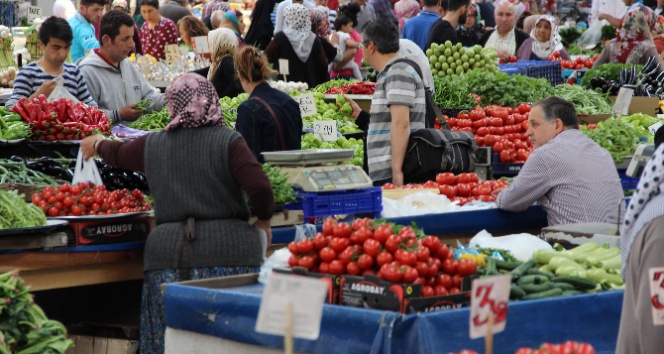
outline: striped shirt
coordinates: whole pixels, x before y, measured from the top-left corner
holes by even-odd
[[[410,107],[410,131],[425,128],[426,99],[423,83],[416,70],[406,63],[400,62],[393,65],[386,71],[381,72],[378,77],[375,92],[372,99],[371,114],[367,140],[367,151],[369,174],[373,181],[380,181],[392,178],[391,159],[391,120],[390,105],[402,105]],[[389,65],[401,56],[397,56],[386,63]]]
[[[533,151],[512,184],[500,193],[497,200],[498,207],[508,211],[522,211],[538,200],[546,212],[549,226],[563,224],[587,222],[600,222],[618,224],[620,215],[624,215],[624,195],[615,165],[609,153],[577,129],[570,129],[562,132],[549,142]]]
[[[211,16],[212,12],[219,10],[226,12],[230,11],[231,10],[230,5],[228,2],[220,0],[212,0],[207,4],[205,5],[202,12],[202,17],[200,18],[205,18]]]
[[[15,79],[12,95],[5,105],[8,109],[12,107],[22,98],[28,98],[33,94],[42,86],[44,82],[55,79],[57,76],[46,73],[35,61],[20,69]],[[97,106],[97,104],[93,99],[88,91],[85,80],[77,66],[69,63],[64,63],[62,76],[64,80],[64,86],[66,90],[80,101],[88,105]]]

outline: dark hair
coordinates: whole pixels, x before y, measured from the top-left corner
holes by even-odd
[[[81,0],[80,3],[81,6],[90,6],[95,4],[103,6],[107,5],[105,0]]]
[[[177,26],[183,26],[186,30],[190,38],[201,36],[207,36],[209,31],[204,22],[195,17],[191,15],[183,17],[178,21]]]
[[[455,11],[459,9],[463,6],[469,6],[470,4],[470,0],[447,0],[447,10],[450,11]]]
[[[574,129],[578,129],[578,118],[573,103],[559,97],[552,96],[538,101],[533,104],[533,108],[537,106],[541,108],[545,120],[552,123],[557,118],[561,119],[564,127]]]
[[[448,10],[449,12],[449,0],[441,0],[441,6],[443,10],[447,12]]]
[[[71,28],[68,22],[64,19],[52,16],[45,20],[42,24],[38,34],[39,36],[39,40],[46,46],[51,38],[59,39],[70,45],[73,40],[73,33]]]
[[[393,21],[382,18],[381,18],[367,22],[364,26],[362,32],[362,37],[363,43],[371,41],[375,44],[379,53],[383,54],[396,53],[399,49],[399,30]]]
[[[359,4],[355,2],[352,2],[348,4],[340,7],[337,11],[338,16],[339,15],[343,15],[342,14],[349,17],[353,22],[353,27],[357,27],[358,23],[357,16],[361,10],[361,8]]]
[[[423,0],[422,2],[424,7],[434,7],[438,5],[441,0]]]
[[[340,31],[341,27],[349,23],[353,22],[351,18],[344,14],[340,14],[342,15],[337,16],[334,22],[334,27],[335,31]]]
[[[107,13],[101,17],[99,29],[99,41],[101,46],[103,46],[103,36],[108,35],[112,41],[118,36],[120,32],[120,28],[122,25],[127,26],[133,28],[134,22],[130,15],[123,11],[116,10],[112,10]]]
[[[531,16],[531,13],[528,11],[524,11],[521,15],[517,20],[515,27],[520,30],[523,30],[525,19],[530,16]]]
[[[243,79],[249,82],[258,82],[267,80],[269,74],[274,71],[270,69],[267,57],[261,53],[259,49],[252,46],[245,46],[235,54],[234,61],[235,69]]]
[[[159,1],[157,0],[141,0],[140,2],[140,6],[151,6],[157,9],[159,9]]]

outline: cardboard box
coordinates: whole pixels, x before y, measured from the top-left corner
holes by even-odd
[[[70,222],[69,226],[73,231],[70,235],[69,244],[80,246],[96,244],[136,241],[146,240],[152,228],[152,218],[148,217],[134,218],[96,221],[74,222]]]
[[[74,347],[68,349],[65,354],[134,354],[138,352],[139,346],[139,342],[135,340],[108,338],[88,336],[72,335],[68,337],[74,341]]]
[[[406,300],[406,309],[405,313],[409,314],[411,313],[444,311],[453,309],[457,309],[469,306],[471,294],[469,291],[460,293],[442,296],[427,297],[415,298]]]
[[[659,98],[655,97],[644,97],[636,96],[632,98],[628,111],[628,114],[631,115],[637,113],[641,113],[649,115],[655,117],[659,112]],[[618,96],[610,96],[610,97],[614,103],[617,97]]]
[[[340,289],[341,277],[329,274],[316,273],[310,272],[304,268],[298,267],[292,268],[276,268],[272,271],[283,274],[291,274],[295,276],[301,276],[310,277],[323,280],[327,283],[328,287],[328,293],[326,303],[331,304],[339,304]]]
[[[588,114],[578,114],[578,118],[579,122],[580,125],[585,124],[596,124],[602,121],[606,120],[611,117],[611,114],[596,114],[592,115]]]
[[[362,277],[343,275],[341,278],[341,287],[340,304],[348,306],[392,311],[405,313],[407,299],[420,297],[421,293],[421,285],[417,284],[398,284],[380,280],[377,276],[369,275]]]

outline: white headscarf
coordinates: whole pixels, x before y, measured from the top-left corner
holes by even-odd
[[[218,28],[208,33],[208,40],[212,64],[208,73],[208,80],[212,80],[223,57],[218,56],[224,47],[231,47],[237,50],[239,43],[236,35],[233,30],[226,28]]]
[[[628,207],[623,225],[622,225],[620,241],[622,260],[622,270],[623,278],[625,275],[625,269],[633,242],[638,234],[644,226],[654,219],[664,215],[664,193],[661,192],[664,186],[664,144],[662,144],[655,151],[650,161],[646,164],[637,187]]]
[[[308,59],[314,44],[315,35],[312,31],[311,27],[310,10],[301,4],[287,5],[284,11],[284,24],[283,32],[289,40],[296,54],[301,61],[304,62]]]
[[[531,31],[530,35],[534,40],[532,46],[532,52],[538,57],[543,59],[547,59],[554,51],[563,49],[559,33],[556,19],[552,16],[548,15],[543,15],[538,18],[535,23],[535,27]],[[548,42],[539,42],[536,37],[536,28],[537,24],[543,20],[549,22],[551,26],[551,34]]]

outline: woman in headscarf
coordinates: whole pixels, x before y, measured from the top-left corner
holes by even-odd
[[[620,233],[620,245],[622,257],[622,273],[625,284],[620,324],[615,354],[640,354],[660,352],[664,344],[664,328],[661,324],[661,310],[664,303],[664,290],[662,283],[664,276],[664,206],[663,184],[664,180],[664,144],[657,147],[650,161],[646,164],[635,192],[630,201]]]
[[[611,40],[605,47],[593,65],[594,68],[607,62],[629,64],[645,64],[649,57],[655,56],[661,63],[661,59],[658,54],[657,49],[654,43],[652,32],[656,24],[656,20],[653,11],[649,8],[645,6],[636,6],[627,12],[623,18],[619,27],[617,37]]]
[[[664,16],[660,15],[656,17],[656,23],[653,30],[653,40],[655,45],[657,49],[657,52],[661,54],[664,50]]]
[[[477,5],[471,2],[471,6],[469,6],[467,13],[466,22],[463,24],[459,24],[457,31],[457,37],[460,43],[465,47],[471,47],[478,44],[481,37],[482,30],[482,26],[480,25],[481,19],[478,12]]]
[[[570,56],[563,47],[559,33],[557,23],[554,17],[547,15],[543,15],[538,18],[535,24],[535,28],[530,33],[530,37],[522,45],[517,52],[516,56],[518,60],[539,60],[546,61],[556,51],[560,53],[560,57],[565,60],[571,60]]]
[[[406,21],[413,17],[417,16],[421,12],[420,6],[418,2],[414,0],[400,0],[394,4],[394,11],[396,15],[398,21],[400,34],[402,33]]]
[[[270,41],[274,31],[274,26],[271,20],[270,16],[274,9],[275,5],[275,0],[258,0],[254,6],[251,17],[251,23],[245,38],[245,43],[256,47],[262,50],[266,48]]]
[[[143,54],[141,45],[140,40],[140,34],[139,27],[135,22],[134,27],[133,39],[135,46],[135,50],[129,54],[135,53],[136,54]],[[129,8],[126,0],[113,0],[111,7],[113,10],[117,10],[129,13]],[[95,28],[95,34],[98,38],[99,32],[99,21],[93,25]]]
[[[220,24],[218,28],[227,28],[232,30],[236,35],[240,46],[244,46],[244,41],[241,36],[244,34],[245,26],[242,13],[240,11],[232,10],[224,13],[224,18]]]
[[[214,88],[204,77],[190,73],[181,76],[168,87],[165,94],[166,104],[171,120],[164,131],[152,133],[131,141],[125,142],[106,140],[100,135],[91,136],[81,141],[81,148],[86,159],[99,154],[108,164],[145,173],[152,193],[156,224],[145,245],[144,258],[144,282],[142,295],[140,349],[141,353],[164,353],[165,316],[161,290],[162,284],[192,279],[200,279],[259,272],[265,249],[271,240],[270,221],[273,211],[273,193],[267,177],[240,134],[225,127],[219,100]],[[258,219],[253,225],[249,224],[251,213],[245,198],[245,192],[252,204],[254,213]]]
[[[330,43],[328,38],[331,32],[331,29],[329,21],[329,8],[322,6],[318,6],[311,10],[311,16],[312,32],[314,32],[319,39],[323,47],[327,61],[330,62],[336,62],[342,60],[344,54],[339,49]]]
[[[239,47],[239,43],[234,32],[226,28],[219,28],[208,33],[208,39],[211,58],[211,65],[207,74],[207,78],[214,86],[219,97],[235,97],[244,91],[236,78],[233,58]]]
[[[329,80],[327,68],[328,63],[321,41],[312,30],[310,15],[309,9],[299,3],[286,6],[284,13],[284,28],[282,32],[277,32],[265,51],[266,56],[275,69],[279,69],[279,59],[286,59],[288,63],[288,69],[287,81],[296,82],[305,82],[311,88]]]

